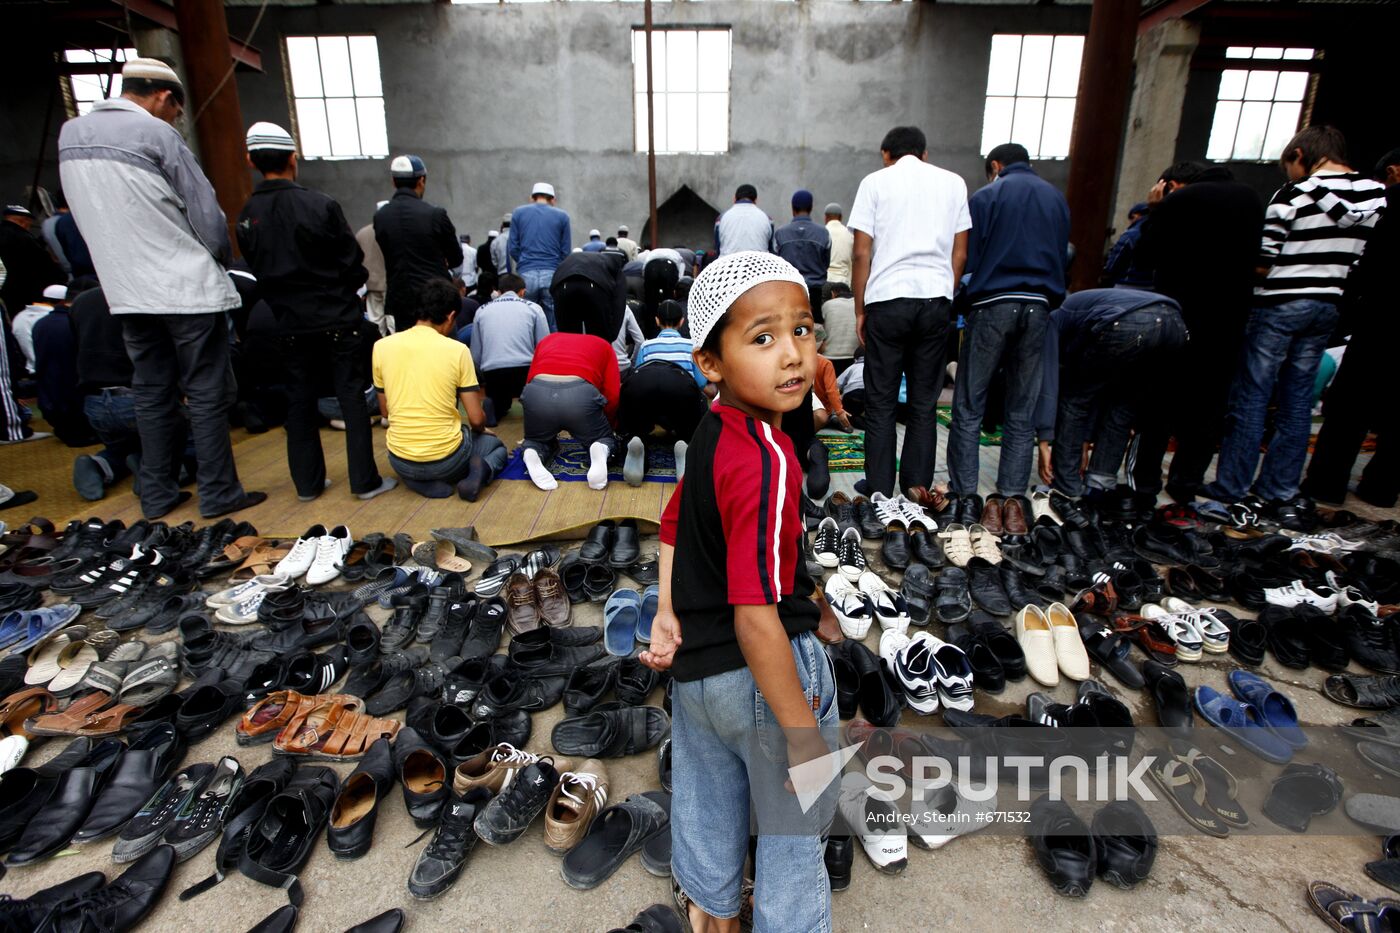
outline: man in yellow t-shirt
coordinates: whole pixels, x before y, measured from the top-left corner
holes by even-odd
[[[387,439],[389,462],[407,487],[430,498],[450,497],[453,483],[460,498],[475,502],[482,488],[504,469],[508,454],[502,442],[485,426],[482,393],[468,346],[451,337],[460,300],[458,292],[447,280],[431,280],[419,286],[417,325],[376,342],[373,351],[373,379],[378,395],[381,415],[389,420]],[[459,399],[469,424],[462,425],[457,407]]]

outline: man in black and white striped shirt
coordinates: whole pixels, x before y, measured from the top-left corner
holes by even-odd
[[[1296,501],[1310,433],[1313,381],[1327,343],[1339,320],[1338,306],[1349,271],[1361,253],[1385,199],[1383,185],[1353,171],[1346,163],[1345,141],[1338,129],[1322,126],[1303,129],[1287,145],[1280,161],[1289,179],[1267,206],[1261,249],[1261,280],[1246,331],[1244,352],[1231,391],[1226,429],[1215,480],[1207,494],[1226,502],[1240,501],[1248,492],[1259,462],[1268,406],[1277,389],[1278,405],[1273,432],[1253,491],[1285,526],[1294,523],[1308,504]]]

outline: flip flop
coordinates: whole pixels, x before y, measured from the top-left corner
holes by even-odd
[[[1339,933],[1380,933],[1379,919],[1383,908],[1339,887],[1326,882],[1314,881],[1308,885],[1307,896],[1310,906],[1329,927]]]
[[[1291,764],[1273,782],[1270,794],[1263,806],[1263,812],[1275,824],[1299,833],[1306,831],[1311,818],[1331,812],[1341,800],[1343,787],[1334,770],[1322,764]]]
[[[1199,773],[1189,765],[1168,755],[1167,751],[1159,751],[1156,755],[1156,762],[1148,771],[1148,776],[1164,793],[1167,798],[1190,825],[1207,834],[1219,838],[1226,838],[1230,831],[1216,813],[1205,805],[1206,793],[1204,780]]]
[[[1125,686],[1131,689],[1141,689],[1145,683],[1142,673],[1130,658],[1131,644],[1126,633],[1116,632],[1108,624],[1099,622],[1092,616],[1080,614],[1079,632],[1087,651],[1101,666]]]
[[[654,618],[658,610],[659,598],[659,585],[651,584],[643,591],[640,615],[636,631],[636,640],[644,644],[649,644],[651,640],[651,631]]]
[[[142,659],[130,668],[124,678],[118,697],[121,703],[141,707],[149,706],[173,692],[179,680],[178,646],[173,642],[164,642],[153,647]]]
[[[1216,760],[1193,747],[1184,755],[1177,755],[1178,759],[1196,770],[1205,785],[1205,807],[1214,812],[1228,828],[1243,829],[1250,826],[1250,818],[1238,799],[1238,783],[1233,774]]]
[[[1198,686],[1193,695],[1194,706],[1203,719],[1225,732],[1238,743],[1265,760],[1278,764],[1287,763],[1293,756],[1293,747],[1266,724],[1259,711],[1249,704],[1239,702],[1207,686]]]
[[[1294,749],[1307,747],[1308,739],[1300,727],[1296,709],[1290,700],[1261,677],[1249,671],[1235,670],[1229,673],[1227,679],[1232,690],[1238,698],[1258,711],[1266,725],[1271,728]]]
[[[643,596],[635,590],[618,589],[609,597],[604,608],[604,647],[609,654],[620,657],[629,657],[633,652],[643,609]]]

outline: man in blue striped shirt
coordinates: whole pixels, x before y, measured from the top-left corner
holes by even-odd
[[[647,437],[658,425],[682,441],[688,441],[708,408],[707,381],[693,360],[691,339],[680,336],[680,330],[685,320],[683,307],[675,300],[665,300],[658,306],[656,321],[661,329],[657,337],[644,341],[638,351],[634,366],[622,385],[618,417],[620,432],[623,437]]]

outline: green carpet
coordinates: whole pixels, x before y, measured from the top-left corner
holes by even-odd
[[[993,434],[989,434],[984,431],[980,433],[979,442],[980,446],[1000,446],[1002,442],[1002,432],[998,431]],[[946,428],[951,425],[952,417],[952,407],[940,405],[937,409],[937,419],[940,425]]]

